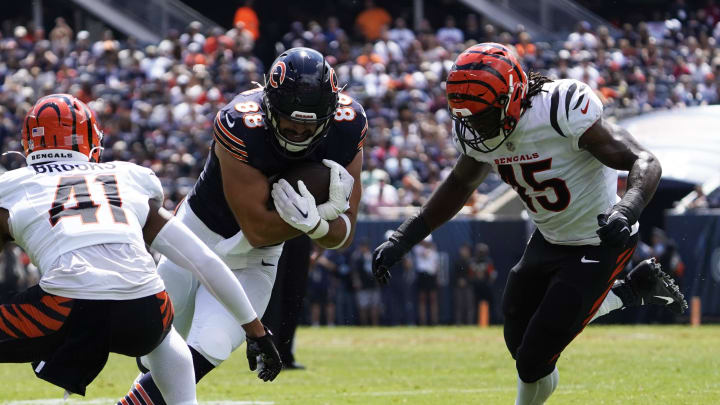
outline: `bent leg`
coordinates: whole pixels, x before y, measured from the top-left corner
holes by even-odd
[[[195,384],[195,377],[191,353],[184,340],[173,328],[160,345],[147,356],[150,369],[156,384],[166,402],[172,404],[192,405],[197,404]]]
[[[211,363],[216,366],[229,357],[231,353],[245,341],[245,333],[241,326],[223,305],[216,300],[202,285],[197,291],[194,319],[187,340],[188,345],[196,350]],[[275,277],[275,267],[265,266],[263,267],[253,267],[233,271],[243,287],[258,317],[262,317],[269,301]]]
[[[44,292],[38,285],[16,295],[7,303],[0,306],[0,363],[19,363],[39,361],[45,359],[61,345],[66,335],[65,325],[74,303],[73,299],[52,295]]]

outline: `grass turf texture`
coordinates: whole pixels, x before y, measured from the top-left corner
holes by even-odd
[[[516,382],[515,367],[504,346],[501,328],[480,329],[473,327],[438,327],[427,328],[303,328],[298,331],[297,357],[309,370],[283,372],[274,383],[263,383],[248,371],[243,347],[198,385],[198,396],[201,404],[222,401],[254,401],[265,404],[513,404]],[[705,326],[695,329],[685,326],[591,326],[565,351],[559,362],[560,386],[547,404],[720,404],[720,326]],[[62,390],[36,378],[29,365],[1,364],[0,369],[0,404],[10,404],[14,401],[48,399],[53,401],[23,403],[61,403]],[[125,394],[137,373],[133,359],[113,355],[104,370],[89,388],[85,400],[74,399],[65,403],[112,403]]]

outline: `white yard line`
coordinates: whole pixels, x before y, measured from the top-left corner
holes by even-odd
[[[104,405],[117,403],[118,399],[104,398],[99,399],[89,400],[76,400],[50,399],[29,400],[2,402],[0,404],[5,405],[75,405],[73,404],[82,405]],[[276,403],[272,401],[214,401],[210,402],[200,402],[201,405],[273,405]]]

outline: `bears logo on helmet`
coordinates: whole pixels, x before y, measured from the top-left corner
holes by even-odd
[[[277,88],[283,84],[285,77],[287,68],[283,61],[277,61],[270,70],[269,83],[272,87]]]
[[[481,152],[490,152],[496,149],[511,135],[526,107],[525,98],[528,88],[528,79],[513,53],[505,46],[495,43],[482,43],[469,48],[458,56],[448,76],[446,90],[450,112],[455,122],[455,133],[464,150],[466,146]]]
[[[99,162],[102,146],[103,133],[98,128],[94,112],[84,103],[73,96],[68,94],[52,94],[39,99],[24,119],[22,130],[22,143],[26,159],[28,164],[40,163],[55,160],[83,160]]]

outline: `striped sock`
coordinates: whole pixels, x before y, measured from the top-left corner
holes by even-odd
[[[146,373],[136,382],[127,395],[120,400],[116,405],[166,405],[166,404],[158,388],[154,382],[150,373]]]

